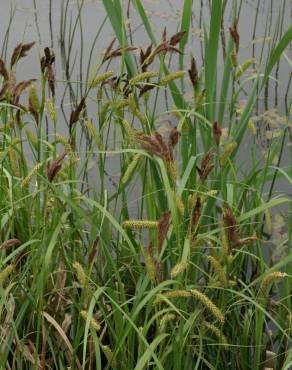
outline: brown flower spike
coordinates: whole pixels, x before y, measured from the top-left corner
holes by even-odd
[[[216,120],[213,125],[213,139],[217,147],[218,145],[219,147],[221,137],[222,135],[222,131],[221,126]]]
[[[199,174],[200,179],[202,183],[206,180],[208,176],[213,169],[214,168],[214,164],[210,162],[213,155],[213,153],[212,148],[206,153],[205,153],[202,159],[201,164],[201,168],[197,167],[199,166],[196,167]]]
[[[47,177],[49,182],[52,182],[57,174],[60,170],[62,166],[62,163],[66,155],[66,153],[62,153],[58,158],[53,161],[52,161],[47,170]]]
[[[158,252],[160,253],[162,246],[167,234],[169,227],[170,223],[171,213],[170,211],[166,212],[165,212],[162,217],[159,221],[158,226]]]

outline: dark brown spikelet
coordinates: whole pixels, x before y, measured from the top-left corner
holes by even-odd
[[[50,61],[51,56],[51,52],[49,47],[46,47],[44,50],[45,57],[47,61]]]
[[[167,234],[170,224],[171,213],[172,212],[168,211],[164,213],[162,217],[159,221],[158,226],[158,251],[160,254],[162,246]]]
[[[148,67],[150,63],[149,62],[149,58],[152,52],[152,44],[151,44],[146,48],[145,53],[142,48],[140,51],[140,60],[141,70],[142,72],[146,72]]]
[[[36,79],[32,79],[28,80],[22,81],[21,82],[17,84],[14,88],[13,97],[14,95],[13,100],[14,104],[18,104],[20,96],[24,90],[30,86],[32,82],[36,81]]]
[[[8,90],[8,85],[9,87],[7,80],[3,85],[0,91],[0,100],[1,100],[5,97],[6,93]]]
[[[108,46],[105,52],[104,56],[102,60],[102,64],[104,62],[111,51],[116,39],[117,38],[113,38],[113,39]]]
[[[69,124],[69,132],[71,133],[73,125],[77,122],[82,111],[85,107],[85,97],[83,97],[75,110],[74,109],[71,113]]]
[[[171,52],[175,52],[179,54],[183,55],[183,52],[179,49],[173,46],[169,46],[167,50],[167,51]]]
[[[130,47],[122,48],[120,47],[110,52],[103,58],[103,62],[120,56],[125,52],[133,51],[137,50],[137,47],[136,47],[128,46]]]
[[[185,31],[181,31],[177,33],[170,38],[169,44],[172,46],[174,46],[178,44],[182,39],[185,35],[186,33]]]
[[[48,47],[47,46],[44,50],[44,54],[45,54],[41,59],[41,70],[43,74],[47,68],[48,69],[52,66],[55,61],[55,55],[53,51]]]
[[[10,239],[5,241],[1,244],[0,245],[0,251],[6,250],[4,251],[6,251],[14,247],[20,246],[22,243],[19,239],[15,238],[14,239]]]
[[[190,228],[192,233],[195,233],[193,236],[195,236],[200,218],[201,216],[202,205],[200,197],[197,197],[195,205],[193,209],[191,217],[191,221]]]
[[[150,55],[152,51],[152,44],[150,44],[146,49],[144,52],[142,48],[140,50],[140,64],[143,64],[145,61]]]
[[[238,19],[235,19],[233,23],[232,27],[229,28],[229,29],[231,36],[232,39],[235,45],[236,53],[238,53],[239,49],[240,38],[237,27],[238,25]]]
[[[35,42],[25,44],[21,43],[14,49],[11,59],[11,64],[10,62],[11,68],[18,62],[18,60],[26,56],[28,51],[35,45]]]
[[[146,93],[147,92],[151,90],[157,86],[154,84],[149,84],[147,85],[143,85],[140,89],[139,97],[140,97]]]
[[[226,202],[223,207],[223,221],[226,233],[228,238],[229,244],[232,247],[238,245],[239,237],[237,221],[235,216],[229,205]]]
[[[53,51],[48,47],[47,46],[44,50],[44,54],[45,54],[41,59],[41,70],[43,74],[44,74],[47,69],[47,78],[49,89],[50,90],[53,97],[55,97],[55,74],[54,70],[53,65],[55,61],[55,55]]]
[[[55,97],[55,75],[52,65],[49,65],[48,68],[48,74],[47,76],[49,88],[53,97]]]
[[[165,42],[167,38],[167,30],[165,25],[162,35],[162,41]]]
[[[180,132],[176,129],[178,128],[172,128],[169,136],[169,146],[173,147],[172,148],[176,146],[179,140],[180,134]]]
[[[169,45],[167,41],[164,42],[160,44],[155,48],[151,54],[149,59],[152,61],[153,61],[154,57],[158,54],[162,52],[167,52],[167,51],[169,47]]]
[[[6,97],[9,102],[12,103],[13,103],[13,95],[16,84],[16,78],[14,73],[12,72],[8,74],[8,78],[9,79],[5,80],[0,92],[0,100]]]
[[[158,133],[157,132],[152,135],[142,135],[138,138],[141,143],[142,148],[146,150],[149,154],[158,156],[159,157],[163,159],[164,159],[165,155],[165,153],[168,149],[167,150],[167,146],[164,142],[162,136]]]
[[[100,238],[101,237],[97,236],[93,243],[92,248],[91,246],[91,250],[88,257],[88,262],[90,266],[93,262],[96,256],[98,251],[98,247],[100,239]]]
[[[191,60],[191,66],[189,70],[188,71],[189,76],[193,87],[196,88],[197,88],[199,79],[198,74],[197,66],[196,65],[196,61],[194,57],[192,57]]]
[[[218,146],[219,146],[221,137],[222,135],[222,131],[221,126],[216,120],[213,125],[213,137],[214,143]]]
[[[113,77],[108,79],[102,82],[101,87],[106,86],[104,85],[109,85],[112,89],[116,90],[118,86],[119,82],[119,80],[117,76],[115,76]]]
[[[212,159],[213,153],[212,149],[213,148],[209,149],[207,153],[205,153],[202,159],[200,169],[198,166],[196,167],[199,174],[199,175],[201,182],[204,182],[207,178],[210,173],[213,169],[214,168],[214,164],[210,163],[211,159]]]
[[[53,161],[50,163],[47,169],[47,177],[49,182],[52,182],[57,174],[60,170],[62,166],[62,163],[66,155],[66,153],[63,153]]]
[[[0,75],[2,75],[2,77],[3,77],[5,81],[7,81],[9,77],[9,74],[6,68],[4,61],[0,58]]]

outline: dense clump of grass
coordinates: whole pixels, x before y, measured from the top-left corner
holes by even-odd
[[[121,1],[103,0],[117,37],[118,47],[113,40],[102,56],[68,117],[68,128],[65,135],[60,129],[59,104],[56,93],[55,54],[47,47],[40,61],[40,77],[36,80],[15,81],[17,64],[35,44],[19,44],[13,52],[10,63],[0,59],[1,90],[0,95],[0,291],[0,368],[7,369],[168,369],[289,369],[292,363],[291,266],[291,232],[291,216],[285,218],[288,231],[281,245],[284,252],[279,260],[269,258],[268,241],[272,234],[271,208],[283,205],[291,210],[291,197],[265,188],[281,177],[292,184],[292,169],[273,165],[282,144],[281,136],[270,141],[268,155],[262,158],[254,157],[256,142],[250,144],[251,163],[246,174],[242,174],[239,153],[248,129],[256,134],[253,109],[257,103],[257,96],[269,81],[272,72],[292,37],[291,27],[273,44],[266,64],[258,66],[249,78],[245,73],[254,60],[239,61],[240,36],[237,29],[238,17],[236,7],[226,42],[223,77],[217,75],[217,62],[224,2],[211,1],[210,27],[205,26],[204,43],[204,68],[199,69],[195,57],[188,58],[183,53],[189,36],[192,1],[185,0],[180,31],[168,36],[166,32],[157,40],[140,0],[132,1],[151,40],[146,48],[139,48],[128,43]],[[173,105],[168,111],[160,112],[156,101],[166,91]],[[165,130],[159,129],[159,120],[165,114],[171,114],[177,125]],[[249,83],[250,93],[245,106],[238,110],[240,95]],[[177,54],[179,69],[169,70],[168,61]],[[96,117],[90,117],[86,108],[90,101],[96,108]],[[115,176],[107,176],[111,162],[119,168]],[[191,89],[192,101],[186,102],[184,96],[186,85]],[[120,74],[109,69],[112,62],[120,63]],[[86,136],[86,149],[78,142],[81,136]],[[291,136],[289,123],[284,130]]]

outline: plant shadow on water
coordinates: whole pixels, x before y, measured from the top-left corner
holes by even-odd
[[[0,307],[0,368],[7,369],[187,369],[292,369],[291,252],[292,217],[291,212],[292,159],[291,112],[291,5],[286,1],[175,1],[108,0],[98,1],[27,1],[7,2],[1,11],[0,108]]]

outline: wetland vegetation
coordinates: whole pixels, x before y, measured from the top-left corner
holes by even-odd
[[[41,46],[40,37],[25,42],[20,31],[18,43],[11,48],[10,42],[15,12],[12,6],[6,33],[0,36],[3,42],[0,68],[0,369],[98,369],[135,370],[150,369],[181,370],[230,369],[251,370],[274,369],[288,370],[292,368],[292,209],[291,52],[292,27],[283,20],[292,5],[285,1],[269,2],[272,10],[264,23],[263,34],[257,36],[256,32],[261,13],[262,0],[254,1],[252,48],[243,49],[241,19],[245,1],[215,0],[211,1],[179,0],[181,10],[177,19],[177,28],[169,27],[167,19],[161,21],[163,28],[154,27],[143,0],[104,0],[100,3],[105,18],[97,25],[86,22],[82,17],[87,1],[77,0],[72,13],[70,1],[63,0],[56,6],[49,0],[47,22],[51,37],[51,44]],[[113,35],[103,50],[99,47],[105,26]],[[54,27],[51,10],[54,5],[59,9],[59,28]],[[34,62],[34,76],[25,75],[21,65]],[[94,28],[95,35],[89,47],[84,35],[88,27]],[[38,1],[33,1],[36,23]],[[135,35],[143,35],[143,46]]]

